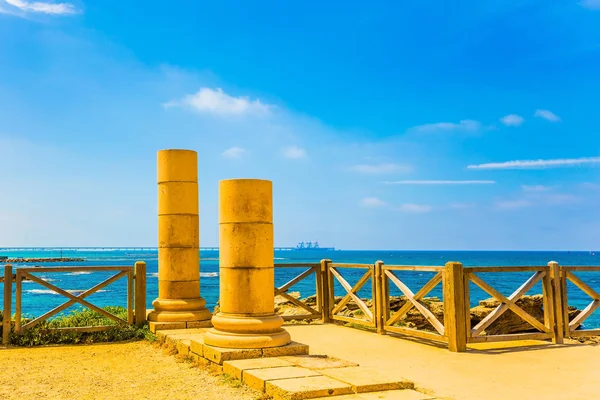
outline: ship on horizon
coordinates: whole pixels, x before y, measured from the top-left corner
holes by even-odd
[[[303,241],[299,242],[295,248],[295,250],[302,251],[333,251],[336,249],[333,247],[320,247],[319,242],[317,241],[313,242],[309,241],[306,242]]]

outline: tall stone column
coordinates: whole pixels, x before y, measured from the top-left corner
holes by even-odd
[[[198,180],[197,152],[189,150],[160,150],[158,154],[158,262],[159,297],[152,303],[154,310],[148,316],[148,321],[161,322],[180,322],[209,321],[212,315],[205,307],[206,302],[200,295],[199,223]]]
[[[283,319],[274,313],[274,251],[272,213],[272,183],[266,180],[248,179],[234,179],[220,181],[220,211],[220,312],[212,318],[213,328],[205,334],[204,344],[227,348],[262,348],[283,346],[290,343],[290,334],[282,328]]]

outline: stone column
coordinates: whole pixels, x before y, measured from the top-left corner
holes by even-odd
[[[272,183],[266,180],[248,179],[233,179],[220,181],[220,256],[220,312],[212,318],[213,328],[205,334],[204,342],[208,345],[227,348],[263,348],[283,346],[290,343],[290,334],[282,328],[283,319],[274,313],[274,251],[272,213]]]
[[[148,321],[161,322],[180,322],[209,321],[212,315],[205,307],[206,302],[200,295],[199,224],[199,211],[197,173],[197,152],[189,150],[160,150],[158,154],[158,261],[159,297],[152,303],[154,310],[148,316]]]

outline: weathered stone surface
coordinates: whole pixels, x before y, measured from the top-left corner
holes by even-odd
[[[372,368],[358,366],[354,367],[326,369],[319,370],[321,373],[328,376],[351,385],[354,392],[358,393],[404,389],[411,389],[415,387],[412,382],[397,376],[395,373]]]
[[[272,396],[274,400],[297,400],[310,399],[320,397],[342,395],[352,393],[351,386],[338,380],[323,376],[310,377],[291,379],[285,379],[266,382],[266,394]]]
[[[295,355],[305,355],[309,354],[309,346],[307,345],[295,342],[292,342],[287,345],[283,346],[267,348],[262,349],[262,356],[265,357],[294,356]]]
[[[238,360],[223,362],[224,373],[229,375],[239,380],[242,380],[243,371],[250,370],[289,366],[293,366],[293,363],[279,358],[260,358],[256,359]]]
[[[297,356],[281,357],[281,359],[288,361],[294,364],[299,366],[316,370],[328,368],[336,368],[351,367],[358,366],[358,364],[348,361],[333,357],[329,357],[325,355],[306,355],[304,356]]]
[[[250,387],[260,391],[265,391],[265,383],[271,381],[275,381],[283,379],[301,378],[315,376],[321,376],[320,373],[305,368],[293,366],[286,366],[282,367],[278,367],[262,369],[248,370],[243,372],[243,382],[247,384]]]

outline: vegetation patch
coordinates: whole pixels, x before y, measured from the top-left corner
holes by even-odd
[[[150,332],[147,324],[138,326],[134,325],[120,325],[93,310],[82,308],[41,322],[32,328],[25,330],[19,335],[11,331],[9,344],[15,346],[33,346],[63,344],[84,344],[114,342],[137,340],[148,340],[152,342],[156,341],[156,336]],[[96,326],[111,326],[106,330],[90,332],[66,331],[55,331],[51,329],[64,328],[89,327]],[[127,308],[115,306],[108,306],[101,309],[122,319],[127,320]],[[22,322],[23,326],[34,318],[23,317]],[[3,314],[0,310],[0,322]],[[2,328],[0,324],[0,336],[2,333]]]

